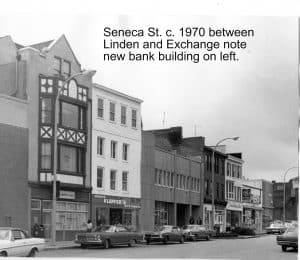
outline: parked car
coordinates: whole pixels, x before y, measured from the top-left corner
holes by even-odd
[[[27,256],[34,257],[38,251],[42,251],[45,247],[45,240],[41,238],[32,238],[23,230],[18,228],[6,227],[0,227],[0,257],[9,256],[19,257],[20,256]]]
[[[170,241],[175,241],[180,243],[184,243],[184,237],[183,233],[179,227],[175,226],[168,225],[164,225],[157,228],[156,231],[152,232],[146,232],[144,237],[148,245],[149,244],[152,242],[162,242],[165,244]]]
[[[74,243],[81,244],[82,249],[92,245],[101,245],[106,249],[114,245],[126,245],[131,246],[135,244],[140,243],[143,239],[143,235],[140,233],[128,230],[126,227],[120,225],[114,226],[116,225],[109,225],[97,230],[93,232],[84,233],[80,233],[76,234]]]
[[[291,226],[286,230],[284,234],[280,235],[277,236],[277,244],[281,246],[282,247],[282,251],[286,251],[288,247],[291,247],[295,249],[298,249],[298,226]]]
[[[187,225],[183,227],[183,233],[185,240],[191,240],[195,241],[199,239],[204,239],[209,240],[211,235],[211,233],[205,226],[199,225]]]
[[[267,235],[268,234],[272,234],[276,233],[280,234],[284,233],[287,229],[287,227],[282,223],[273,223],[271,224],[270,225],[270,226],[266,228]]]

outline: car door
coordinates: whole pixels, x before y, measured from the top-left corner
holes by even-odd
[[[130,240],[128,232],[126,228],[119,226],[121,227],[117,227],[118,237],[118,243],[125,244],[127,244],[129,241]]]
[[[179,228],[175,226],[173,226],[172,229],[172,240],[174,241],[178,241],[179,239]]]
[[[19,230],[13,230],[11,231],[12,233],[12,255],[15,256],[26,256],[26,242],[22,237],[21,231]]]

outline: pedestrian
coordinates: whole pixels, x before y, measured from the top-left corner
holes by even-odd
[[[89,219],[86,224],[87,228],[87,232],[92,232],[93,225],[91,220]]]
[[[198,225],[202,225],[202,219],[199,217],[198,217],[196,222]]]
[[[194,224],[194,218],[191,216],[189,219],[189,224]]]

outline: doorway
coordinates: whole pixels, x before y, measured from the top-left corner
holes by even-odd
[[[122,220],[123,210],[118,208],[110,208],[110,225],[114,225],[123,223]]]

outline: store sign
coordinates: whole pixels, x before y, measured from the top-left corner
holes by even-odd
[[[251,193],[251,189],[242,189],[242,201],[245,202],[250,202]]]
[[[229,202],[228,200],[226,209],[231,210],[235,210],[242,211],[243,206],[242,203],[230,201]]]
[[[59,198],[66,199],[75,199],[75,192],[71,191],[60,190],[59,193]]]
[[[140,199],[127,198],[113,197],[107,197],[107,196],[103,198],[103,203],[106,204],[113,205],[122,206],[126,208],[133,209],[141,208],[140,201]]]
[[[299,179],[296,179],[292,180],[292,183],[293,189],[299,188]]]

